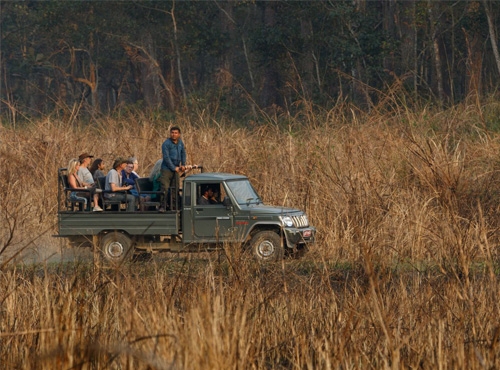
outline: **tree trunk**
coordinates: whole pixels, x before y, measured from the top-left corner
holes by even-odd
[[[97,74],[98,69],[92,58],[90,50],[72,48],[70,52],[71,52],[71,73],[69,74],[60,69],[65,76],[70,76],[74,81],[79,82],[88,87],[90,96],[90,104],[92,108],[93,113],[97,113],[100,111],[98,97],[97,93],[99,80]],[[78,63],[78,56],[79,52],[82,52],[88,56],[88,70],[86,69],[85,64],[85,58],[81,57],[81,73],[83,77],[77,77],[76,75],[78,71],[80,63]],[[85,93],[84,96],[88,96]]]
[[[465,35],[467,50],[466,72],[467,80],[467,100],[471,103],[478,104],[481,95],[480,90],[481,80],[482,52],[481,43],[478,34],[470,35],[464,28],[463,31]]]
[[[445,97],[443,85],[442,66],[439,43],[435,23],[436,21],[434,13],[434,4],[429,0],[428,1],[429,20],[431,31],[431,40],[433,48],[434,64],[435,71],[436,75],[436,79],[438,95],[438,99],[441,105],[444,103]]]
[[[297,76],[302,83],[301,85],[303,97],[307,100],[311,99],[312,93],[312,89],[314,85],[314,52],[312,46],[313,29],[311,20],[309,18],[305,19],[301,17],[300,21],[301,31],[301,37],[304,42],[304,48],[301,60],[301,69],[303,72],[303,76]]]
[[[278,91],[279,83],[279,74],[277,69],[275,60],[271,60],[265,67],[263,78],[264,79],[261,97],[260,101],[263,107],[280,106],[280,100]],[[272,29],[276,24],[276,3],[271,1],[272,2],[264,2],[264,27],[267,29]]]
[[[178,34],[177,23],[175,15],[175,1],[173,1],[171,10],[169,14],[170,14],[173,23],[174,45],[176,55],[177,67],[178,75],[184,102],[186,103],[187,98],[182,72],[182,66],[181,59],[178,42]]]
[[[220,61],[219,68],[216,77],[216,82],[220,89],[232,88],[233,84],[234,66],[234,61],[236,58],[236,52],[235,48],[231,48],[228,52],[223,55]],[[235,33],[235,22],[233,18],[233,2],[223,2],[220,4],[216,3],[221,11],[220,21],[221,27],[221,31],[229,35],[230,44],[234,45],[238,42]]]
[[[493,21],[493,17],[491,13],[491,1],[485,0],[483,0],[483,4],[484,6],[489,28],[489,34],[493,52],[499,74],[500,74],[500,57],[498,49],[498,44],[497,37],[495,31],[495,27]]]
[[[148,69],[151,73],[153,75],[159,79],[167,92],[169,110],[173,111],[175,108],[175,100],[173,91],[172,84],[167,82],[163,75],[160,67],[156,59],[153,58],[144,47],[136,45],[129,43],[122,43],[122,46],[133,64],[143,65],[147,64],[149,65]]]
[[[155,65],[156,59],[151,34],[147,33],[144,37],[143,42],[144,48],[147,50],[149,57],[141,59],[140,67],[143,93],[146,104],[151,108],[155,109],[159,107],[161,102],[160,93],[161,89],[160,86],[158,70]]]
[[[395,15],[395,8],[396,4],[391,0],[387,0],[382,3],[383,16],[383,20],[382,22],[384,31],[386,35],[394,36],[395,28],[395,21],[394,23]],[[393,72],[396,70],[397,66],[396,62],[392,54],[389,56],[385,56],[383,60],[383,65],[384,69]]]

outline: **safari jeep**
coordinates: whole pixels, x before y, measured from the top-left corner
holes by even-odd
[[[307,215],[302,210],[265,205],[246,176],[224,173],[199,173],[185,177],[182,190],[170,188],[168,194],[179,194],[176,201],[172,199],[168,208],[165,194],[155,194],[158,202],[154,201],[153,192],[145,191],[143,195],[148,194],[153,197],[147,207],[141,207],[135,212],[125,212],[123,205],[106,205],[104,212],[91,212],[75,205],[68,199],[71,190],[62,184],[59,199],[58,224],[58,236],[69,238],[72,244],[90,244],[99,249],[106,260],[112,263],[119,263],[132,256],[134,252],[147,251],[194,252],[215,250],[225,247],[240,247],[251,252],[256,259],[262,261],[270,261],[282,259],[285,254],[301,253],[307,249],[308,245],[314,242],[316,229],[310,225]],[[202,192],[207,187],[213,190],[214,198],[213,203],[204,205],[198,203]]]

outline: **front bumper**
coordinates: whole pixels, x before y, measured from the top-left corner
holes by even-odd
[[[284,232],[287,246],[289,248],[294,248],[302,244],[311,244],[315,242],[316,228],[312,227],[307,227],[305,228],[284,228]]]

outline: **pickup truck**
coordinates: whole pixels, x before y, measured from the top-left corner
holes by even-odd
[[[310,225],[307,215],[302,210],[265,205],[246,176],[226,173],[203,173],[190,174],[184,178],[182,189],[170,189],[179,196],[178,205],[171,210],[158,207],[151,209],[128,212],[119,207],[114,210],[106,209],[102,212],[93,212],[71,207],[64,200],[68,195],[60,191],[58,213],[58,236],[68,238],[72,245],[90,245],[99,250],[106,261],[112,264],[119,264],[128,259],[136,252],[191,252],[210,251],[228,247],[240,247],[249,252],[259,261],[275,261],[283,258],[285,254],[303,253],[314,242],[316,229]],[[199,204],[198,200],[207,186],[214,190],[217,202],[206,205]]]

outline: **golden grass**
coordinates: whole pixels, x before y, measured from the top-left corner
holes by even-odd
[[[160,368],[211,369],[244,368],[396,368],[411,367],[434,368],[491,368],[498,366],[498,282],[483,276],[468,282],[445,274],[409,272],[404,273],[359,271],[312,263],[307,268],[296,262],[266,268],[237,264],[238,274],[226,273],[214,262],[195,261],[201,265],[193,267],[175,258],[157,264],[135,265],[126,270],[93,272],[78,268],[56,272],[50,269],[10,270],[2,274],[2,309],[0,359],[9,368]]]
[[[455,107],[445,112],[400,110],[395,113],[362,114],[345,108],[314,116],[308,111],[301,117],[270,117],[266,126],[237,127],[204,114],[176,118],[182,129],[190,163],[203,164],[208,170],[248,174],[266,203],[303,208],[318,231],[318,242],[305,258],[259,267],[234,250],[222,261],[215,255],[171,256],[149,262],[136,262],[118,270],[94,269],[85,263],[28,266],[4,262],[17,250],[42,246],[56,230],[57,169],[85,150],[105,159],[109,167],[116,156],[137,155],[144,175],[160,156],[160,145],[167,135],[169,123],[142,116],[120,120],[107,119],[71,127],[48,118],[22,128],[0,127],[1,210],[0,295],[0,364],[7,368],[87,368],[222,369],[453,368],[472,369],[500,367],[500,316],[498,270],[499,141],[496,134],[487,131],[482,119],[498,107],[494,102],[479,116],[475,107]]]

